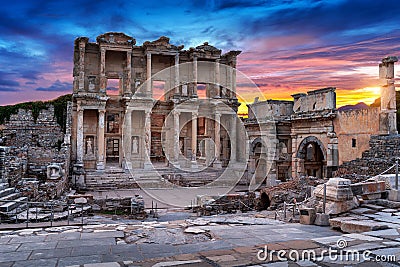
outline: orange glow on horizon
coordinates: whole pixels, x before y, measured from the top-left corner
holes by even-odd
[[[380,87],[372,86],[352,90],[336,89],[336,104],[337,108],[347,105],[354,105],[363,102],[368,105],[371,105],[375,100],[381,96],[381,91]],[[309,90],[302,90],[302,89],[291,91],[279,89],[265,91],[263,92],[265,99],[288,100],[292,101],[294,99],[290,95],[297,93],[311,91]],[[238,110],[238,114],[243,117],[247,117],[248,112],[246,104],[250,104],[254,101],[249,101],[247,96],[245,101],[241,97],[238,102],[242,103]],[[262,99],[259,100],[262,101]]]

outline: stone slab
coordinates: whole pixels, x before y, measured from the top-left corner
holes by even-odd
[[[22,252],[17,251],[15,252],[2,252],[0,258],[0,262],[7,262],[16,261],[27,260],[29,256],[31,253],[31,251],[20,251]]]
[[[346,233],[359,233],[371,231],[387,229],[388,227],[386,224],[373,221],[369,221],[365,220],[363,221],[349,220],[345,220],[347,221],[343,221],[340,227],[341,230]]]
[[[14,263],[13,267],[30,267],[34,266],[47,267],[54,267],[57,265],[58,259],[54,258],[55,259],[40,259],[34,260],[18,261]]]
[[[42,259],[57,258],[70,256],[72,248],[65,248],[61,249],[44,249],[29,251],[31,254],[29,258],[30,259]]]
[[[80,265],[94,263],[101,263],[101,256],[99,255],[92,255],[90,256],[83,256],[71,257],[67,257],[59,259],[57,267],[62,267],[74,265]]]
[[[77,240],[63,240],[59,241],[56,247],[59,248],[75,247],[86,246],[94,246],[99,244],[106,245],[115,245],[116,243],[115,238],[111,238],[110,237],[106,238],[87,239]]]

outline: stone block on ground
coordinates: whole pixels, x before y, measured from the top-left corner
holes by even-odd
[[[376,222],[371,220],[355,220],[350,218],[352,217],[345,217],[341,218],[337,218],[329,220],[330,223],[332,228],[337,228],[346,233],[360,233],[370,231],[374,231],[379,230],[388,229],[388,225],[384,223],[380,222]]]
[[[328,214],[318,213],[316,214],[315,225],[322,226],[328,226],[330,225],[329,220],[330,216]]]

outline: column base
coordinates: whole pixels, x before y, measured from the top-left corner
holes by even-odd
[[[213,168],[218,169],[222,169],[222,162],[217,160],[216,159],[213,163]]]
[[[127,170],[131,170],[132,168],[132,163],[130,162],[125,162],[124,165],[124,169]]]
[[[104,162],[98,162],[96,165],[96,169],[99,170],[104,170],[105,169],[105,165]]]
[[[150,162],[144,162],[144,168],[145,170],[149,170],[153,169],[153,164]]]
[[[197,162],[198,161],[191,161],[191,169],[194,170],[198,170],[199,168]]]

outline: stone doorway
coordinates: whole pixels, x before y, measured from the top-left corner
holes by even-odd
[[[318,178],[322,178],[326,177],[326,154],[325,149],[323,145],[320,140],[315,137],[311,136],[304,139],[301,143],[298,150],[297,154],[297,158],[299,158],[301,174],[303,175],[316,177]]]
[[[119,165],[119,161],[120,143],[120,139],[118,138],[107,138],[106,151],[106,158],[107,164],[115,164]]]

